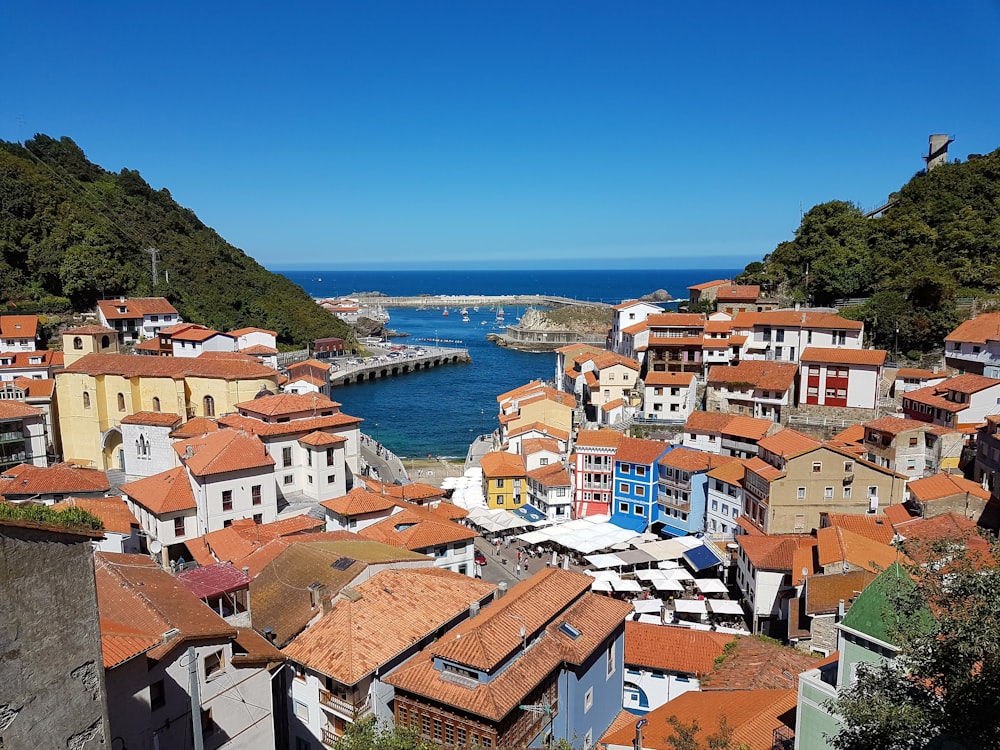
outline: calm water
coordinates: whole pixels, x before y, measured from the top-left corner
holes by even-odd
[[[402,457],[439,456],[464,457],[474,436],[496,429],[497,395],[534,379],[550,380],[554,377],[555,355],[551,353],[526,353],[496,347],[484,337],[494,329],[495,312],[484,306],[477,312],[469,308],[470,322],[464,324],[456,308],[443,317],[441,309],[390,308],[390,329],[412,334],[398,343],[421,343],[418,339],[460,339],[474,361],[335,389],[334,396],[346,413],[366,419],[362,429]],[[687,298],[687,286],[716,278],[731,277],[742,269],[664,271],[433,271],[415,272],[311,271],[280,271],[315,297],[347,296],[355,292],[378,291],[391,296],[454,294],[547,294],[613,303],[632,299],[662,288],[677,298]],[[512,324],[524,309],[505,308],[507,322]]]

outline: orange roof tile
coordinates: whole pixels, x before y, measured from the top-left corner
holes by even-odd
[[[745,475],[746,467],[743,460],[729,462],[709,471],[707,475],[713,478],[732,485],[740,485]]]
[[[531,432],[537,432],[552,438],[565,442],[569,439],[569,433],[559,428],[548,425],[542,422],[533,422],[515,427],[509,432],[507,437],[511,438]]]
[[[776,310],[756,313],[755,326],[771,326],[789,328],[802,328],[848,330],[863,330],[863,322],[849,320],[835,313],[811,311],[791,310]]]
[[[644,382],[646,386],[690,386],[695,377],[695,373],[659,372],[655,371],[647,373]]]
[[[901,524],[908,522],[914,518],[903,504],[897,504],[886,507],[883,512],[886,519],[894,528]]]
[[[326,428],[330,428],[360,425],[363,419],[340,413],[332,415],[295,419],[285,422],[265,422],[255,418],[232,414],[219,418],[219,423],[225,426],[267,437],[322,431]]]
[[[42,409],[28,405],[21,401],[12,399],[0,399],[0,419],[9,419],[9,420],[30,418],[35,417],[40,417],[46,413]]]
[[[220,429],[217,422],[212,419],[204,417],[196,417],[189,420],[178,428],[171,432],[170,437],[180,439],[194,437],[217,431]]]
[[[933,426],[927,423],[903,417],[886,416],[876,420],[866,422],[861,426],[866,430],[872,430],[887,433],[893,435],[897,435],[907,431],[919,429],[925,430]]]
[[[640,369],[639,363],[635,360],[614,352],[607,351],[593,358],[593,362],[596,368],[601,370],[618,365],[637,371]]]
[[[299,443],[316,447],[334,446],[348,441],[345,437],[319,431],[315,431],[297,439]]]
[[[345,495],[322,501],[320,505],[341,516],[351,516],[388,511],[396,506],[394,499],[388,496],[359,487],[355,487]]]
[[[869,366],[881,366],[885,364],[887,352],[883,350],[816,347],[808,347],[801,352],[800,361],[804,363],[814,362],[818,363],[841,364]]]
[[[671,447],[670,443],[660,441],[627,437],[622,437],[615,455],[615,460],[650,466],[656,461],[663,452]]]
[[[483,599],[496,589],[494,584],[437,568],[383,570],[353,588],[357,596],[335,599],[332,610],[284,649],[286,656],[345,685],[353,685],[413,647],[467,610],[472,602]]]
[[[52,505],[53,509],[60,511],[72,507],[78,508],[87,512],[101,520],[105,531],[128,535],[132,532],[132,527],[138,527],[138,521],[125,502],[120,496],[101,498],[84,498],[72,497]]]
[[[38,315],[0,315],[0,335],[4,338],[17,339],[23,339],[27,338],[34,339],[37,333]]]
[[[622,398],[618,398],[610,401],[602,405],[602,411],[606,412],[610,412],[614,410],[623,406],[625,402]]]
[[[219,336],[232,339],[230,335],[203,326],[191,324],[186,326],[182,329],[172,334],[171,338],[175,340],[185,341],[202,342],[215,337]]]
[[[227,332],[232,336],[237,337],[254,333],[262,333],[274,337],[278,336],[275,331],[254,327],[245,327]]]
[[[792,387],[799,367],[794,363],[778,362],[762,360],[744,360],[733,366],[717,365],[711,367],[709,371],[708,380],[709,385],[749,383],[756,389],[771,390],[783,392]]]
[[[785,476],[785,472],[778,469],[758,457],[753,457],[743,461],[745,468],[752,471],[766,481],[770,482]]]
[[[668,328],[672,327],[703,328],[707,320],[705,316],[699,313],[665,313],[651,315],[647,318],[647,322],[650,328]]]
[[[558,440],[551,438],[529,438],[523,440],[521,446],[521,454],[524,456],[530,456],[536,453],[543,452],[560,453]]]
[[[485,454],[480,461],[484,477],[492,478],[501,477],[524,477],[526,472],[523,455],[505,452],[491,452]]]
[[[690,472],[697,472],[710,470],[731,462],[739,462],[738,458],[730,456],[724,456],[681,446],[674,449],[659,459],[658,463],[663,466],[679,469]]]
[[[943,379],[947,377],[947,372],[937,372],[929,370],[916,368],[899,368],[896,373],[896,379],[915,379],[920,380],[939,379]]]
[[[732,746],[755,750],[771,750],[774,742],[774,731],[779,728],[794,730],[795,722],[794,718],[797,696],[794,690],[773,689],[769,690],[701,691],[688,691],[646,715],[647,725],[643,730],[645,747],[665,750],[675,747],[671,739],[676,734],[667,720],[675,715],[686,723],[696,723],[699,728],[695,736],[698,747],[705,746],[708,736],[717,733],[723,716],[732,731]],[[635,737],[635,722],[639,717],[632,715],[633,721],[615,732],[605,733],[602,743],[630,747]]]
[[[966,479],[958,475],[946,473],[940,473],[932,476],[910,481],[907,487],[913,498],[920,502],[928,502],[959,495],[969,495],[987,501],[991,498],[990,492],[986,490],[979,484]]]
[[[785,458],[789,458],[809,452],[821,446],[821,442],[790,428],[785,428],[774,434],[760,440],[757,445],[762,449]]]
[[[188,377],[228,380],[263,379],[275,382],[279,374],[274,370],[251,359],[217,359],[198,357],[163,357],[90,353],[65,368],[64,373],[83,373],[95,376],[106,375],[117,375],[128,378],[144,377],[181,379]]]
[[[984,313],[962,323],[944,338],[946,342],[959,342],[985,344],[990,341],[1000,341],[1000,312],[993,313]]]
[[[220,562],[230,562],[239,568],[243,567],[245,559],[275,539],[303,533],[321,531],[325,525],[324,521],[305,515],[298,515],[263,524],[257,524],[251,519],[237,519],[228,527],[214,531],[185,543],[189,550],[198,562],[203,565],[210,565]]]
[[[622,328],[622,332],[633,336],[643,331],[648,330],[648,322],[644,320],[632,325]]]
[[[138,298],[98,300],[97,304],[105,318],[109,320],[133,318],[156,314],[177,314],[177,311],[165,297],[140,297]],[[127,308],[126,313],[119,313],[117,308],[123,306]]]
[[[716,280],[705,282],[695,285],[689,286],[688,290],[703,291],[715,287],[722,286],[727,284],[731,281],[728,279],[724,279],[720,280]]]
[[[55,380],[51,378],[38,379],[23,377],[15,377],[13,382],[16,387],[24,391],[26,398],[51,398],[54,394],[55,384]]]
[[[877,572],[886,568],[900,559],[899,551],[890,545],[876,541],[838,526],[829,526],[816,531],[818,558],[821,567],[843,562],[873,572]]]
[[[150,426],[155,426],[174,427],[182,421],[182,417],[175,414],[163,412],[157,412],[141,411],[125,417],[121,420],[121,424],[130,424]]]
[[[824,512],[820,515],[825,516],[830,526],[840,527],[883,544],[890,544],[894,536],[894,531],[891,523],[886,517],[865,514]]]
[[[868,570],[850,570],[846,572],[813,575],[806,578],[805,597],[805,613],[811,616],[818,614],[837,612],[841,599],[849,606],[853,599],[876,577],[876,573]]]
[[[735,637],[720,633],[668,627],[647,623],[627,621],[625,627],[625,664],[700,676],[712,670],[715,658],[722,655],[724,647]]]
[[[110,484],[104,471],[82,468],[69,463],[60,463],[45,468],[24,463],[6,470],[0,476],[0,497],[9,497],[57,494],[71,495],[78,494],[93,494],[110,490]]]
[[[730,696],[735,691],[758,689],[789,688],[789,675],[793,676],[792,682],[797,684],[797,676],[821,660],[793,647],[781,645],[776,641],[751,637],[739,638],[722,660],[702,681],[702,690]]]
[[[448,520],[442,516],[423,511],[415,507],[411,507],[362,529],[359,535],[388,545],[413,551],[417,551],[475,538],[478,534],[469,528]]]
[[[720,303],[728,300],[733,301],[755,302],[758,298],[760,294],[760,287],[757,285],[724,285],[718,289],[717,298]]]
[[[281,394],[265,396],[236,404],[237,408],[243,411],[271,417],[307,412],[314,412],[314,416],[322,416],[317,412],[338,412],[341,404],[330,399],[324,395],[317,393],[308,394]]]
[[[274,466],[275,461],[267,452],[261,440],[254,434],[237,430],[222,430],[197,437],[175,442],[173,448],[188,470],[196,476],[206,476],[250,469],[258,469]]]
[[[597,430],[582,430],[577,434],[576,443],[576,449],[590,447],[615,448],[621,443],[622,433],[611,429],[599,429]]]
[[[186,471],[182,466],[123,485],[119,488],[132,500],[157,515],[196,508],[196,504]]]
[[[571,485],[571,480],[569,474],[561,464],[556,463],[537,468],[527,473],[527,477],[547,487],[565,487]]]
[[[75,327],[65,330],[64,334],[94,335],[111,334],[116,334],[115,330],[111,328],[94,324]]]
[[[792,572],[794,553],[802,546],[815,546],[816,540],[808,535],[740,535],[735,537],[736,543],[742,547],[747,557],[756,568],[761,569]]]

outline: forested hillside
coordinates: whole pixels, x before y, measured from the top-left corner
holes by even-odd
[[[866,303],[843,311],[846,316],[863,320],[876,345],[902,352],[924,352],[942,345],[942,339],[968,312],[968,297],[991,306],[1000,292],[1000,149],[984,156],[971,155],[965,163],[949,163],[915,176],[891,198],[893,202],[880,218],[867,218],[857,206],[838,200],[814,206],[803,218],[793,240],[779,244],[763,261],[749,264],[740,279],[746,283],[760,283],[770,292],[784,294],[794,300],[822,306],[840,298],[872,298]]]
[[[70,308],[79,311],[91,309],[98,298],[120,295],[168,297],[186,320],[225,331],[253,325],[276,331],[282,345],[303,345],[321,336],[354,337],[346,325],[317,306],[300,287],[266,269],[204,225],[192,211],[178,205],[166,189],[154,191],[135,170],[124,169],[117,175],[91,163],[73,140],[37,135],[23,145],[0,141],[0,302],[24,312],[61,313]],[[159,250],[159,282],[154,286],[147,247]]]

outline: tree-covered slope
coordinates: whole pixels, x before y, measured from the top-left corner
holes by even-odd
[[[281,344],[303,345],[321,336],[354,337],[348,326],[317,306],[299,286],[269,271],[202,223],[192,211],[177,205],[166,189],[154,191],[135,170],[124,169],[117,175],[91,163],[73,140],[37,135],[23,145],[0,141],[0,302],[23,309],[58,312],[71,306],[77,310],[91,309],[98,298],[120,295],[168,297],[185,319],[225,331],[253,325],[276,331]],[[158,284],[153,285],[149,248],[159,250]]]
[[[859,208],[847,202],[834,201],[814,206],[803,218],[793,240],[779,244],[762,262],[750,264],[740,279],[748,283],[761,283],[771,292],[787,294],[791,299],[824,306],[839,298],[872,298],[866,303],[846,311],[850,316],[863,320],[877,345],[902,351],[925,351],[940,346],[943,338],[964,316],[958,299],[994,297],[1000,292],[1000,149],[984,156],[971,156],[967,162],[944,164],[929,172],[917,174],[891,198],[893,204],[878,218],[867,218]]]

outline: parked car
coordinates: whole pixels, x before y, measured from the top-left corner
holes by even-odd
[[[486,557],[483,552],[477,549],[474,554],[474,560],[476,564],[481,566],[486,565],[487,561]]]

